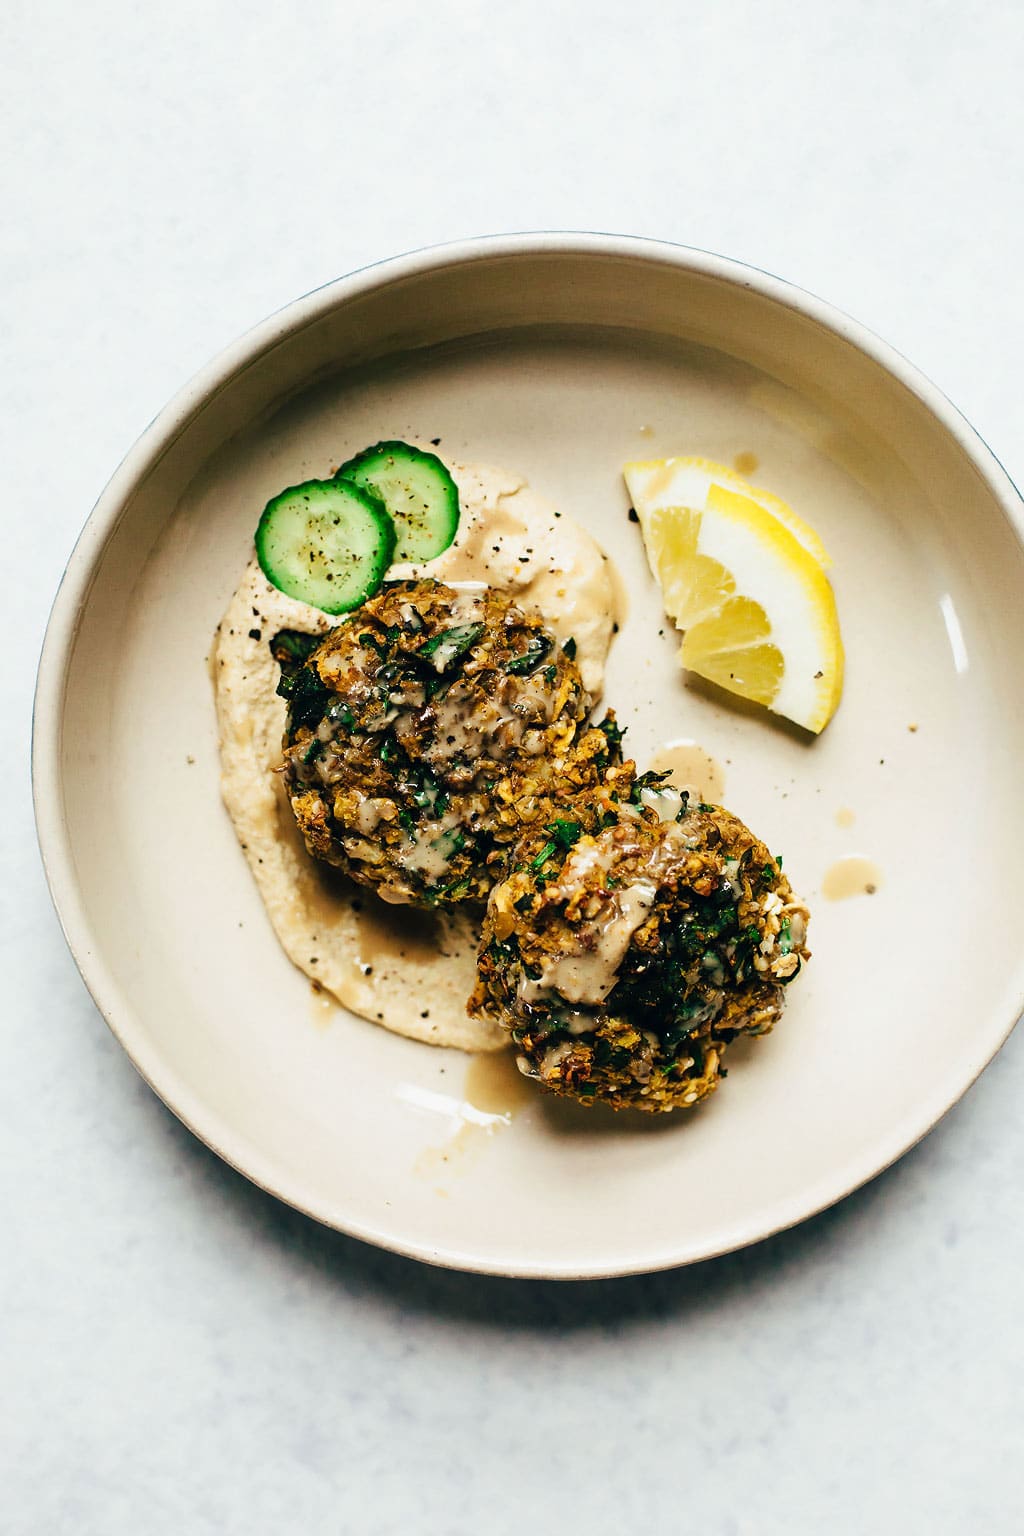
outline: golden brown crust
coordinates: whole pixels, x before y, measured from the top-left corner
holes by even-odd
[[[582,684],[572,645],[559,646],[541,618],[493,588],[462,592],[432,580],[390,583],[346,622],[332,631],[307,661],[303,684],[313,701],[308,712],[293,704],[285,746],[285,771],[293,810],[311,855],[336,865],[390,900],[448,906],[485,899],[511,845],[532,822],[545,816],[545,796],[569,781],[582,791],[596,775],[595,759],[608,751],[608,739],[585,725],[591,700]]]
[[[732,814],[718,807],[680,805],[678,820],[665,821],[644,804],[620,804],[596,832],[587,805],[579,807],[579,833],[566,821],[563,846],[550,850],[540,830],[531,831],[515,850],[513,872],[491,892],[470,1011],[504,1024],[517,1046],[522,1068],[552,1090],[584,1101],[659,1111],[696,1103],[718,1086],[725,1050],[737,1034],[767,1034],[782,1012],[785,987],[810,955],[805,944],[807,913],[766,847]]]

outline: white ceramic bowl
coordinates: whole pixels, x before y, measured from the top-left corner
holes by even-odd
[[[677,1265],[749,1243],[826,1206],[886,1166],[928,1130],[989,1061],[1020,1013],[1024,991],[1015,872],[1024,865],[1019,783],[1024,737],[1014,660],[1024,652],[1024,562],[1020,500],[998,463],[950,404],[903,359],[828,306],[766,275],[699,252],[622,238],[544,235],[485,240],[408,256],[348,277],[297,302],[228,349],[170,404],[125,459],[86,525],[57,598],[39,666],[33,775],[40,840],[55,903],[84,980],[138,1070],[187,1125],[238,1170],[312,1216],[359,1237],[441,1264],[519,1275],[597,1276]],[[696,738],[726,766],[725,800],[773,846],[812,905],[813,958],[775,1035],[742,1051],[721,1093],[694,1115],[615,1117],[537,1098],[506,1124],[493,1085],[466,1111],[467,1058],[400,1039],[337,1011],[328,1017],[277,947],[218,795],[215,723],[204,659],[267,497],[375,439],[438,436],[453,457],[508,464],[595,530],[630,588],[633,609],[613,652],[607,688],[641,760],[668,737]],[[830,546],[849,666],[838,718],[813,744],[755,714],[732,709],[683,684],[618,475],[624,459],[673,452],[756,456],[756,479],[793,501]],[[819,892],[826,869],[843,854],[864,854],[882,871],[877,894],[831,903]]]

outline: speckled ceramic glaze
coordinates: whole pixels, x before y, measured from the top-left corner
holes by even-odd
[[[1024,856],[1018,785],[1024,738],[1013,659],[1024,653],[1024,559],[1020,499],[995,459],[941,395],[896,354],[832,309],[772,278],[705,254],[610,236],[523,236],[476,242],[402,258],[337,282],[271,318],[208,367],[156,420],[116,473],[82,534],[56,602],[38,677],[34,773],[39,836],[55,901],[80,970],[113,1030],[151,1086],[204,1141],[259,1184],[329,1225],[432,1262],[515,1275],[596,1276],[685,1263],[753,1241],[834,1201],[901,1155],[960,1095],[1001,1044],[1021,1009],[1024,980],[1011,878]],[[250,551],[252,529],[270,494],[331,467],[376,438],[438,438],[455,458],[509,465],[593,531],[617,566],[630,608],[613,648],[606,691],[644,762],[668,741],[695,741],[725,772],[724,800],[777,852],[812,908],[811,961],[774,1036],[734,1050],[727,1083],[696,1113],[647,1118],[590,1111],[531,1094],[501,1057],[487,1065],[399,1038],[323,1003],[277,947],[219,796],[216,728],[206,663],[212,634]],[[840,713],[818,741],[688,684],[681,675],[619,475],[625,459],[693,452],[734,464],[789,501],[820,531],[831,554],[849,670]],[[842,858],[865,859],[870,881],[834,873]]]

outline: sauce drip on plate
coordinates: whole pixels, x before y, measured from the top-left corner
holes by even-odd
[[[828,868],[822,883],[822,895],[829,900],[841,900],[860,895],[874,895],[883,882],[881,871],[871,860],[860,856],[848,856],[839,859]]]
[[[688,739],[681,739],[664,745],[654,753],[650,766],[653,771],[670,772],[672,784],[679,788],[687,788],[695,792],[707,803],[721,804],[725,785],[725,775],[722,766],[700,744]]]

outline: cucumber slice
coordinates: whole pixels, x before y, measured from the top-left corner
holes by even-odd
[[[341,466],[334,478],[352,483],[368,491],[382,502],[395,525],[397,535],[396,562],[424,562],[439,556],[454,540],[459,520],[458,490],[448,470],[437,456],[399,441],[385,441],[363,451]]]
[[[258,562],[270,582],[288,595],[331,614],[345,613],[359,606],[378,589],[394,555],[395,528],[380,501],[350,481],[311,481],[286,489],[267,504],[255,533]]]

